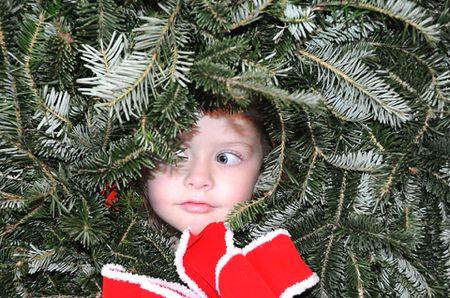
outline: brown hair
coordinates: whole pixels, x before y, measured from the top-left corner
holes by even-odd
[[[227,115],[232,115],[250,121],[256,128],[260,135],[260,140],[263,151],[263,158],[271,151],[273,147],[270,141],[269,135],[267,134],[264,123],[264,118],[261,112],[254,107],[250,107],[247,111],[235,111],[225,108],[210,110],[201,110],[201,114],[218,118]],[[178,231],[160,219],[158,215],[154,211],[150,204],[150,201],[147,195],[148,194],[147,183],[150,178],[151,180],[151,171],[144,166],[141,171],[142,174],[140,184],[142,193],[144,197],[144,207],[147,212],[149,223],[152,229],[159,230],[164,227],[168,229],[168,231],[176,235]],[[264,164],[262,164],[261,173],[263,170]]]

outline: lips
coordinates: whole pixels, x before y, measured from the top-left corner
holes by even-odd
[[[206,203],[190,201],[186,201],[188,202],[185,202],[180,205],[182,209],[190,213],[206,213],[210,211],[214,208],[212,205]]]

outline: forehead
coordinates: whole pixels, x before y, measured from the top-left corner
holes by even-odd
[[[188,143],[195,139],[201,137],[211,141],[223,140],[227,139],[228,140],[246,141],[250,143],[258,141],[260,136],[258,130],[249,117],[242,113],[228,114],[220,113],[222,114],[207,113],[209,114],[202,114],[197,122],[193,127],[190,132],[185,133],[180,137],[183,142]]]

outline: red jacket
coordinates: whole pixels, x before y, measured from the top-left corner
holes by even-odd
[[[300,256],[287,231],[279,229],[260,237],[241,249],[234,246],[232,232],[226,228],[223,222],[209,224],[199,235],[193,235],[188,228],[183,232],[175,256],[175,264],[180,278],[187,286],[155,278],[128,273],[122,266],[110,264],[104,266],[102,270],[103,280],[103,298],[109,298],[130,297],[134,298],[155,297],[202,297],[206,298],[223,297],[229,298],[250,297],[291,297],[303,292],[317,283],[319,278],[313,273]]]

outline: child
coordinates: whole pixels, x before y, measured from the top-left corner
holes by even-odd
[[[147,181],[146,194],[152,209],[158,217],[181,232],[190,226],[192,233],[197,234],[210,223],[224,220],[235,204],[242,202],[250,198],[261,169],[263,157],[267,151],[267,141],[257,123],[249,114],[240,113],[232,114],[220,110],[209,113],[204,113],[190,133],[180,136],[186,150],[180,155],[186,159],[176,165],[160,164]]]
[[[181,140],[186,149],[181,154],[184,159],[176,165],[161,163],[146,179],[146,196],[155,215],[160,219],[180,231],[184,231],[177,248],[175,262],[179,276],[189,286],[187,287],[157,279],[125,273],[123,268],[117,265],[106,265],[102,271],[104,277],[103,296],[110,298],[120,293],[124,296],[171,297],[291,297],[314,285],[318,280],[317,276],[308,268],[299,255],[287,232],[283,230],[278,230],[258,239],[241,249],[234,246],[232,233],[224,224],[227,215],[236,204],[249,199],[261,170],[263,158],[268,150],[268,143],[257,117],[253,117],[253,113],[238,113],[232,114],[220,110],[202,113],[198,121],[191,131],[181,136]]]

